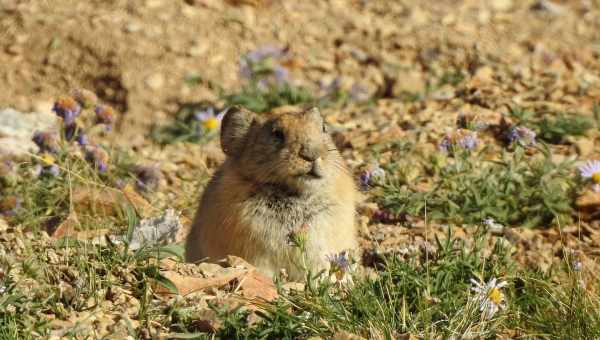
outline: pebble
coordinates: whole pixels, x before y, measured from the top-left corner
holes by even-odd
[[[511,0],[495,0],[491,2],[491,6],[494,10],[499,11],[506,11],[510,10],[513,6],[513,1]]]
[[[5,157],[21,157],[38,151],[38,148],[31,140],[35,131],[41,131],[54,130],[58,128],[59,119],[53,114],[49,112],[44,112],[24,113],[8,108],[6,109],[0,109],[0,158]]]
[[[165,80],[164,77],[161,73],[154,73],[146,78],[146,84],[149,88],[153,90],[157,90],[161,89],[164,85]]]
[[[582,157],[586,157],[593,153],[594,149],[594,141],[590,139],[586,138],[581,138],[575,142],[575,146],[578,154]]]
[[[126,33],[134,33],[139,32],[142,28],[142,27],[139,23],[131,22],[126,25],[124,29]]]

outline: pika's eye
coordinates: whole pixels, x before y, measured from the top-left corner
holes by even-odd
[[[323,125],[322,129],[323,133],[328,133],[328,128],[326,124],[324,122]]]
[[[279,143],[283,143],[285,141],[285,137],[283,132],[282,130],[278,128],[274,128],[272,131],[272,135],[275,140]]]

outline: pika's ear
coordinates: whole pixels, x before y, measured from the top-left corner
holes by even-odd
[[[238,106],[234,106],[229,109],[223,118],[221,126],[221,131],[220,136],[222,149],[227,156],[235,156],[239,154],[243,148],[245,137],[256,116],[254,112],[250,111]]]

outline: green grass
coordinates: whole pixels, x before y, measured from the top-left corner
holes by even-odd
[[[248,310],[230,308],[215,303],[211,305],[221,325],[216,334],[200,333],[201,309],[193,299],[180,298],[164,301],[154,296],[152,282],[174,290],[173,284],[161,276],[159,259],[169,256],[181,257],[181,248],[173,245],[132,251],[124,244],[113,243],[110,238],[103,244],[71,239],[49,240],[35,227],[34,221],[46,215],[35,213],[16,217],[33,232],[26,234],[22,231],[11,232],[12,238],[0,240],[0,286],[5,287],[5,293],[0,296],[0,339],[31,339],[49,335],[53,331],[52,320],[69,320],[79,313],[124,313],[128,316],[118,328],[121,335],[138,338],[160,334],[170,334],[175,338],[236,338],[291,339],[333,335],[342,329],[363,336],[391,339],[407,333],[422,338],[532,336],[554,339],[573,338],[596,338],[600,336],[600,302],[597,295],[599,287],[579,271],[572,270],[570,257],[544,274],[517,264],[511,259],[506,240],[491,236],[480,229],[472,239],[457,239],[448,231],[447,237],[436,239],[431,247],[416,247],[414,251],[376,253],[371,256],[374,275],[355,274],[352,286],[311,279],[302,291],[280,291],[281,298],[259,308],[259,322],[248,323]],[[549,192],[559,192],[551,185],[572,185],[567,174],[568,164],[558,165],[550,162],[549,153],[542,148],[535,160],[519,149],[496,162],[482,160],[476,155],[457,155],[444,166],[435,162],[429,169],[430,175],[442,179],[428,199],[428,217],[453,213],[478,222],[483,216],[501,219],[517,209],[511,205],[497,203],[512,196],[516,205],[535,207],[536,200],[549,202],[549,208],[566,200],[566,196],[547,197]],[[32,204],[40,204],[40,211],[65,208],[59,203],[73,181],[108,183],[83,160],[72,153],[58,157],[61,167],[72,169],[60,177],[31,180],[19,179],[13,189],[22,193],[40,192],[31,196]],[[483,318],[470,290],[472,278],[488,281],[492,276],[510,283],[503,290],[508,306],[489,320]],[[139,218],[131,207],[124,206],[120,220],[128,229],[110,227],[128,239]],[[390,203],[398,204],[397,193],[403,180],[393,179],[383,187]],[[98,336],[90,325],[82,321],[80,328],[76,327],[61,335],[68,337],[85,334],[92,338]],[[112,170],[127,174],[128,157],[115,157]],[[553,220],[553,212],[540,202],[542,209],[529,214]],[[460,199],[459,207],[471,207],[469,211],[453,210],[450,204],[443,205],[445,199]],[[98,216],[90,222],[90,228],[106,226],[107,216]],[[394,143],[393,148],[399,151],[412,149],[411,143]],[[484,193],[468,193],[467,187],[487,188]],[[476,209],[476,197],[487,204]],[[495,206],[501,208],[500,212],[487,211]],[[525,188],[515,192],[517,183]],[[444,189],[449,198],[439,196]],[[477,209],[483,209],[486,215],[478,214]],[[514,217],[527,220],[527,215]],[[587,290],[579,282],[587,282]]]
[[[128,250],[127,243],[115,244],[111,242],[99,245],[90,242],[67,238],[45,242],[36,241],[44,237],[38,232],[33,232],[33,238],[25,238],[23,253],[18,254],[20,261],[14,261],[11,255],[6,253],[6,244],[1,244],[0,268],[4,274],[0,281],[0,286],[6,289],[0,298],[0,339],[27,339],[49,334],[52,329],[51,324],[52,319],[71,320],[75,314],[90,311],[95,312],[119,310],[117,305],[133,298],[135,303],[130,303],[124,306],[138,312],[133,318],[142,326],[130,329],[128,334],[138,338],[141,329],[149,328],[148,323],[163,319],[163,308],[153,299],[151,283],[155,282],[173,290],[173,284],[159,273],[159,260],[169,256],[181,259],[182,248],[174,245],[142,248],[136,251]],[[89,336],[95,331],[88,325],[79,330],[75,327],[63,336],[71,337],[82,334]],[[137,221],[134,211],[129,207],[127,215],[130,231]],[[100,308],[108,302],[111,308]]]
[[[460,223],[478,224],[484,219],[490,217],[501,223],[508,225],[535,226],[547,226],[554,222],[558,221],[564,224],[572,221],[573,205],[576,183],[572,173],[572,161],[556,163],[552,160],[550,150],[540,145],[537,150],[537,157],[528,156],[521,147],[514,152],[505,152],[500,160],[487,160],[483,158],[484,151],[477,155],[460,154],[453,158],[447,158],[441,154],[434,154],[427,173],[414,181],[427,180],[430,184],[426,190],[419,190],[413,183],[401,180],[400,177],[393,178],[382,185],[382,191],[376,199],[382,207],[398,215],[405,214],[424,217],[426,212],[431,219]]]
[[[220,313],[225,327],[218,334],[221,338],[269,339],[307,338],[314,335],[330,336],[343,329],[369,338],[393,339],[408,333],[421,338],[479,337],[492,338],[501,335],[532,335],[548,338],[597,338],[600,334],[600,301],[595,293],[584,290],[576,283],[581,275],[564,266],[547,275],[521,268],[511,261],[503,242],[497,238],[492,253],[485,255],[482,251],[482,241],[489,237],[481,234],[471,246],[450,237],[437,241],[436,250],[426,255],[422,251],[404,258],[397,254],[382,255],[376,278],[355,277],[354,286],[339,286],[334,284],[308,285],[305,290],[283,293],[282,299],[265,307],[262,321],[251,326],[245,321],[247,316],[244,312]],[[505,290],[507,308],[499,312],[490,320],[483,318],[476,303],[472,299],[470,278],[489,280],[492,276],[509,282]],[[556,282],[558,277],[565,277],[564,281]]]
[[[310,103],[314,101],[313,96],[305,89],[301,87],[297,87],[290,85],[280,85],[272,86],[266,89],[261,89],[255,82],[242,88],[239,93],[225,94],[224,99],[228,105],[240,105],[256,112],[267,112],[277,107],[288,105],[294,105]]]
[[[211,105],[207,103],[195,103],[191,104],[186,104],[182,105],[176,114],[174,120],[168,124],[154,126],[151,131],[150,136],[155,142],[162,144],[167,144],[181,142],[199,143],[202,144],[217,136],[217,132],[207,130],[202,127],[202,123],[194,118],[194,112],[201,110],[205,110]]]
[[[600,301],[597,295],[599,287],[593,283],[586,290],[579,285],[587,279],[582,272],[571,270],[568,257],[545,274],[522,267],[512,261],[505,240],[487,235],[482,230],[471,243],[451,236],[436,239],[434,246],[406,254],[389,252],[377,256],[376,275],[355,274],[352,286],[312,281],[301,291],[280,290],[281,298],[271,303],[260,305],[258,323],[248,323],[248,311],[213,305],[221,325],[216,334],[216,338],[265,339],[294,339],[315,336],[330,336],[342,330],[368,337],[392,339],[404,334],[425,338],[520,336],[533,336],[551,339],[592,339],[600,336]],[[158,249],[136,253],[129,252],[121,245],[92,245],[85,242],[63,241],[48,244],[45,250],[59,254],[59,261],[55,263],[31,250],[28,260],[15,264],[1,284],[10,286],[0,300],[0,339],[31,338],[48,335],[51,330],[50,321],[42,315],[53,315],[57,318],[67,320],[75,313],[89,311],[107,301],[119,301],[121,288],[127,290],[137,301],[133,318],[138,326],[124,331],[136,338],[159,326],[162,332],[181,338],[210,338],[214,335],[199,332],[195,322],[200,314],[191,301],[176,299],[166,302],[154,299],[150,282],[157,278],[158,264],[154,259],[163,257]],[[509,285],[502,289],[507,306],[489,319],[483,318],[471,290],[470,278],[488,280],[493,277],[507,281]],[[63,334],[68,337],[92,332],[89,326]],[[487,241],[494,245],[491,252],[482,251]],[[32,288],[24,284],[30,278],[37,284]],[[64,290],[65,281],[71,289]]]
[[[40,229],[50,229],[68,216],[73,207],[72,194],[78,191],[91,191],[119,192],[115,185],[120,181],[124,183],[133,181],[135,177],[132,171],[136,161],[128,153],[115,150],[108,150],[112,158],[109,171],[101,173],[82,156],[73,145],[63,144],[61,150],[55,155],[56,163],[60,168],[59,176],[42,175],[38,176],[31,171],[39,162],[39,156],[33,154],[30,159],[16,165],[16,182],[12,185],[3,189],[0,196],[5,195],[15,195],[21,199],[21,207],[11,219],[12,223],[25,225],[33,230]],[[89,205],[89,209],[80,209],[78,218],[82,225],[97,223],[100,218],[105,226],[124,224],[124,216],[120,206],[116,206],[116,214],[110,215],[105,214],[101,205],[93,199],[81,203]],[[99,201],[103,197],[98,197]]]
[[[408,334],[421,338],[475,338],[516,337],[558,339],[600,339],[600,287],[587,268],[573,270],[573,260],[568,255],[544,273],[517,263],[511,257],[511,247],[506,239],[490,235],[483,228],[475,230],[473,237],[456,238],[449,232],[426,246],[416,242],[403,251],[380,250],[367,256],[370,274],[355,272],[352,285],[335,283],[311,277],[303,291],[287,291],[280,287],[280,299],[261,305],[257,312],[260,319],[249,322],[250,311],[213,302],[209,303],[220,324],[215,333],[202,333],[200,321],[204,312],[198,301],[188,297],[161,299],[155,293],[153,283],[174,291],[174,284],[162,276],[160,260],[168,256],[181,260],[183,250],[177,245],[130,250],[127,245],[140,216],[125,202],[111,215],[100,209],[90,209],[79,216],[83,229],[110,229],[109,234],[124,235],[124,243],[107,236],[104,240],[49,239],[44,231],[50,221],[62,221],[72,209],[71,194],[75,188],[115,188],[118,180],[131,180],[135,158],[125,153],[110,149],[111,161],[108,173],[102,174],[87,162],[75,146],[62,143],[55,160],[62,170],[57,177],[36,177],[29,172],[39,160],[37,155],[18,164],[14,177],[2,179],[1,195],[16,195],[22,199],[22,207],[9,220],[11,228],[0,237],[0,339],[32,339],[49,336],[57,327],[53,323],[68,321],[86,313],[100,317],[105,313],[114,318],[114,337],[148,338],[168,335],[172,338],[306,339],[312,336],[329,337],[342,329],[369,338],[393,339]],[[578,184],[571,160],[555,163],[548,145],[540,143],[536,149],[503,151],[500,158],[492,160],[487,149],[472,154],[456,152],[452,157],[436,152],[428,159],[423,172],[415,176],[410,170],[415,168],[413,159],[397,157],[385,167],[389,175],[370,192],[382,208],[399,215],[408,214],[432,220],[479,225],[482,219],[490,217],[503,224],[542,227],[558,222],[561,226],[573,222],[573,200]],[[544,140],[562,142],[570,136],[585,133],[585,127],[562,116],[537,118],[533,113],[515,112],[519,122],[534,128]],[[470,279],[489,281],[492,277],[507,281],[509,285],[502,290],[506,299],[506,307],[489,320],[483,317],[471,289]],[[251,92],[263,90],[250,88],[228,99],[265,107],[308,100],[291,88],[275,89],[266,94]],[[197,134],[198,128],[189,124],[194,110],[207,108],[203,105],[183,108],[171,130],[162,130],[165,143],[180,140],[201,143],[216,136],[205,133]],[[412,141],[398,141],[373,148],[376,158],[389,150],[397,155],[412,154],[417,147]],[[100,338],[95,325],[80,319],[79,323],[58,336]]]
[[[586,131],[594,127],[595,123],[593,119],[573,113],[560,112],[556,113],[546,112],[534,112],[518,107],[514,107],[510,109],[509,116],[514,119],[516,124],[528,127],[534,130],[537,134],[539,139],[552,144],[563,144],[567,142],[567,138],[571,136],[580,136],[585,135]]]

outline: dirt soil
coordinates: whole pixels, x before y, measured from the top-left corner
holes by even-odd
[[[473,87],[460,90],[449,104],[466,104],[495,109],[509,102],[587,110],[600,95],[598,86],[600,22],[597,1],[563,1],[559,2],[495,0],[487,2],[475,1],[440,1],[432,2],[410,1],[228,1],[212,0],[169,1],[164,0],[58,1],[20,1],[2,0],[0,4],[0,103],[22,110],[46,109],[57,95],[78,86],[88,87],[125,114],[120,126],[125,141],[139,145],[149,124],[162,120],[176,109],[179,103],[217,99],[217,92],[206,84],[216,84],[228,90],[239,86],[238,65],[241,54],[267,44],[288,45],[299,61],[294,73],[298,82],[316,88],[319,83],[341,75],[351,83],[358,81],[372,93],[397,94],[403,90],[418,91],[448,68],[466,69],[475,82]],[[184,80],[191,75],[199,75],[205,81],[199,86],[189,87]],[[260,4],[255,6],[237,3]]]

